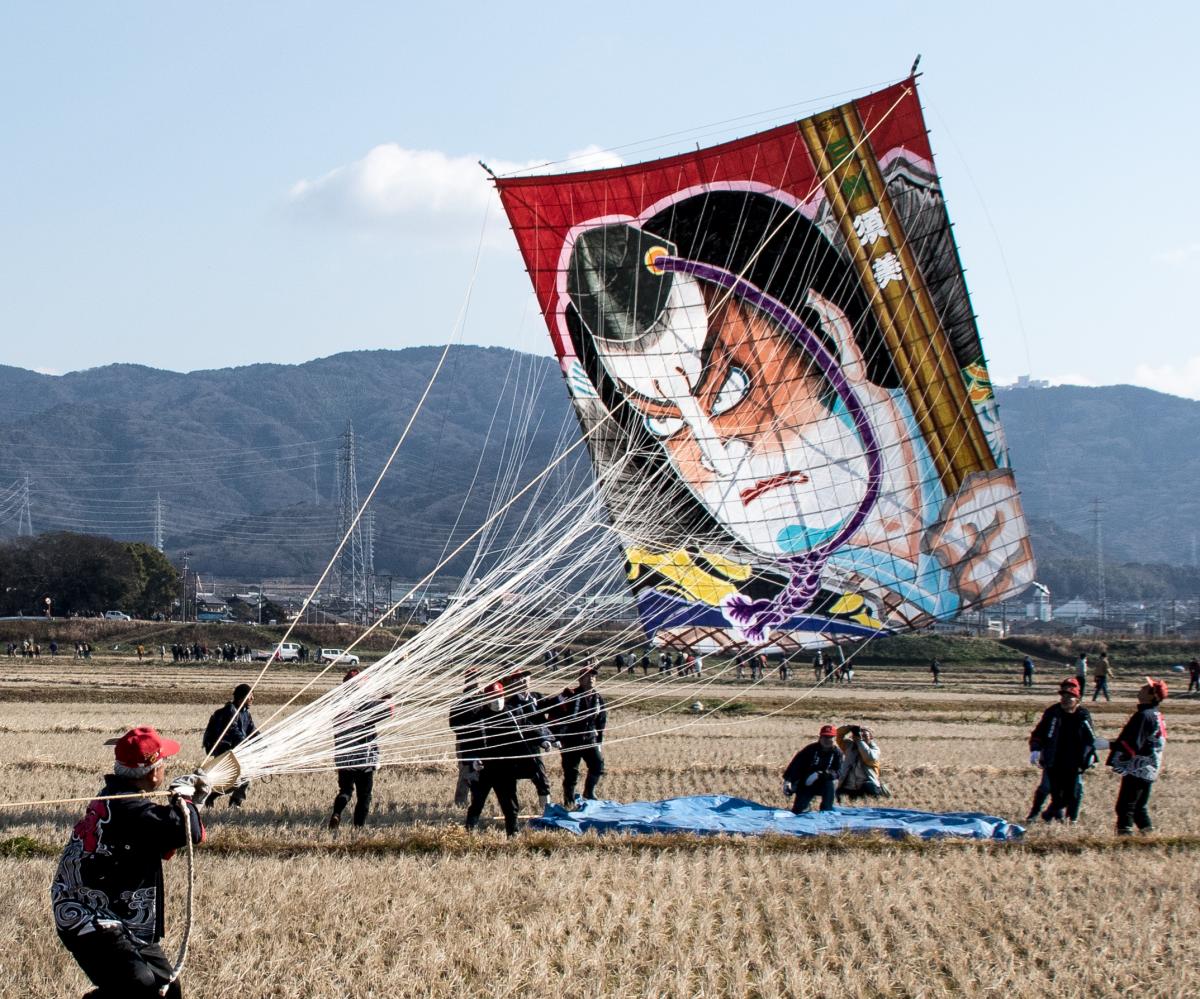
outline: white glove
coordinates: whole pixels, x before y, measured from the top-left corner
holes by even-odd
[[[195,773],[175,778],[168,787],[168,792],[171,797],[187,799],[197,806],[204,804],[213,789],[206,775],[202,770]]]
[[[1110,741],[1105,738],[1096,736],[1094,740],[1094,745],[1097,750],[1106,750],[1110,748]]]
[[[785,797],[792,796],[794,793],[794,788],[793,784],[789,781],[785,781],[783,785],[783,793]]]
[[[807,777],[805,781],[806,786],[811,786],[817,781],[819,774],[815,772]]]
[[[1041,756],[1041,752],[1037,750],[1031,752],[1030,757],[1030,764],[1034,766],[1040,765]]]
[[[480,759],[475,759],[471,761],[471,766],[473,770],[477,772],[483,770],[483,763]]]

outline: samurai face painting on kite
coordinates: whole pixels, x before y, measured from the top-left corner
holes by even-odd
[[[918,627],[1021,591],[1034,576],[1033,558],[949,224],[930,163],[907,153],[890,156],[880,175],[877,212],[859,208],[850,225],[839,225],[838,208],[814,189],[807,200],[756,181],[691,185],[633,215],[608,211],[580,217],[564,233],[550,318],[564,332],[560,354],[616,528],[625,539],[630,575],[646,625],[660,643],[701,647],[772,644],[785,650]],[[921,341],[880,304],[892,275],[921,286],[934,329]],[[855,235],[868,247],[881,232],[912,255],[855,259]]]

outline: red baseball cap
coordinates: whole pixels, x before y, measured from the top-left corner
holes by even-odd
[[[819,737],[836,737],[836,728],[830,724],[826,724],[821,727],[819,731]]]
[[[1067,678],[1062,681],[1059,688],[1060,692],[1069,692],[1076,696],[1080,696],[1080,684],[1075,678]]]
[[[502,695],[504,691],[504,684],[498,680],[484,687],[484,693],[491,694]]]
[[[116,762],[129,769],[148,771],[164,759],[178,753],[181,748],[179,743],[161,736],[153,727],[144,726],[132,729],[125,733],[115,744],[114,754]]]
[[[352,668],[345,673],[342,681],[343,683],[352,679],[360,674],[360,670],[356,668]]]
[[[1157,700],[1160,702],[1168,698],[1168,687],[1165,681],[1157,679],[1153,679],[1147,675],[1145,685],[1150,687]]]

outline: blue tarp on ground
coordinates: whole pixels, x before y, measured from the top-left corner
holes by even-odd
[[[555,805],[549,806],[542,817],[531,821],[534,828],[567,830],[579,834],[587,831],[631,833],[680,833],[751,835],[774,834],[808,837],[846,833],[881,832],[894,838],[914,836],[926,839],[950,837],[998,840],[1008,840],[1023,836],[1024,828],[997,817],[971,812],[942,813],[878,807],[838,808],[828,812],[808,812],[800,815],[747,800],[721,795],[706,795],[647,802],[585,801],[577,812]]]

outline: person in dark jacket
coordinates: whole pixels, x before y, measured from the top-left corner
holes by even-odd
[[[213,758],[240,745],[258,733],[250,711],[254,699],[250,684],[242,683],[234,688],[232,699],[210,716],[202,740],[203,748]],[[242,782],[235,787],[230,797],[229,807],[241,807],[248,792],[249,782]],[[221,794],[216,792],[208,797],[207,802],[210,808]]]
[[[598,783],[604,772],[602,746],[607,720],[604,698],[594,687],[595,669],[590,667],[580,672],[576,688],[566,688],[549,708],[548,713],[552,732],[560,743],[563,774],[563,802],[568,808],[575,800],[575,792],[581,764],[587,769],[583,793],[584,799],[594,799]]]
[[[1035,665],[1034,661],[1030,655],[1025,655],[1022,666],[1022,684],[1026,687],[1031,687],[1034,685]]]
[[[183,995],[172,963],[159,944],[164,934],[164,885],[162,863],[189,842],[202,843],[206,834],[197,809],[208,789],[201,773],[179,778],[170,785],[171,803],[159,804],[146,797],[115,797],[159,791],[165,781],[165,763],[181,746],[146,726],[127,731],[115,744],[115,764],[96,800],[90,802],[82,819],[75,826],[50,886],[53,914],[59,938],[97,989],[88,996],[118,996],[128,999],[164,995],[178,999]]]
[[[550,745],[552,741],[547,727],[548,719],[546,712],[548,705],[544,696],[529,690],[530,671],[521,670],[501,680],[509,708],[517,715],[525,735],[520,758],[516,761],[517,780],[528,780],[534,785],[538,798],[539,808],[543,813],[549,803],[550,787],[542,755],[543,748]]]
[[[354,704],[337,716],[334,723],[334,760],[337,771],[338,793],[334,800],[328,826],[332,831],[339,828],[343,811],[354,796],[353,826],[361,828],[365,823],[372,799],[374,777],[380,766],[380,755],[376,725],[391,716],[392,710],[388,697],[366,699]],[[351,669],[343,677],[343,684],[353,682],[360,674],[359,669]]]
[[[480,742],[478,720],[482,705],[477,671],[468,669],[464,674],[463,694],[450,706],[449,725],[455,737],[458,772],[454,796],[454,804],[462,808],[470,801],[470,785],[477,779],[477,771],[473,764],[478,757],[477,752]]]
[[[506,701],[503,684],[497,682],[486,687],[483,692],[485,699],[478,721],[481,742],[476,763],[479,777],[470,785],[471,798],[464,825],[469,832],[476,827],[489,794],[494,792],[504,817],[506,835],[511,838],[518,830],[518,803],[516,785],[528,737],[520,716]],[[550,736],[542,729],[547,745]]]
[[[784,794],[788,796],[795,795],[791,811],[796,814],[807,811],[813,800],[819,796],[821,801],[820,811],[828,811],[834,808],[838,780],[843,764],[843,754],[836,744],[837,728],[827,724],[820,728],[817,741],[806,746],[795,755],[784,772]]]
[[[1049,807],[1041,814],[1044,821],[1076,821],[1083,798],[1083,773],[1096,763],[1096,736],[1088,710],[1081,706],[1081,686],[1075,677],[1061,681],[1059,703],[1049,707],[1029,737],[1030,763],[1042,768],[1049,793]]]
[[[1106,764],[1122,777],[1115,808],[1118,835],[1132,835],[1135,826],[1143,833],[1152,832],[1153,825],[1148,809],[1150,793],[1161,769],[1166,737],[1166,725],[1158,706],[1168,695],[1167,683],[1147,677],[1144,685],[1138,691],[1138,708],[1126,723],[1116,740],[1112,742]]]

